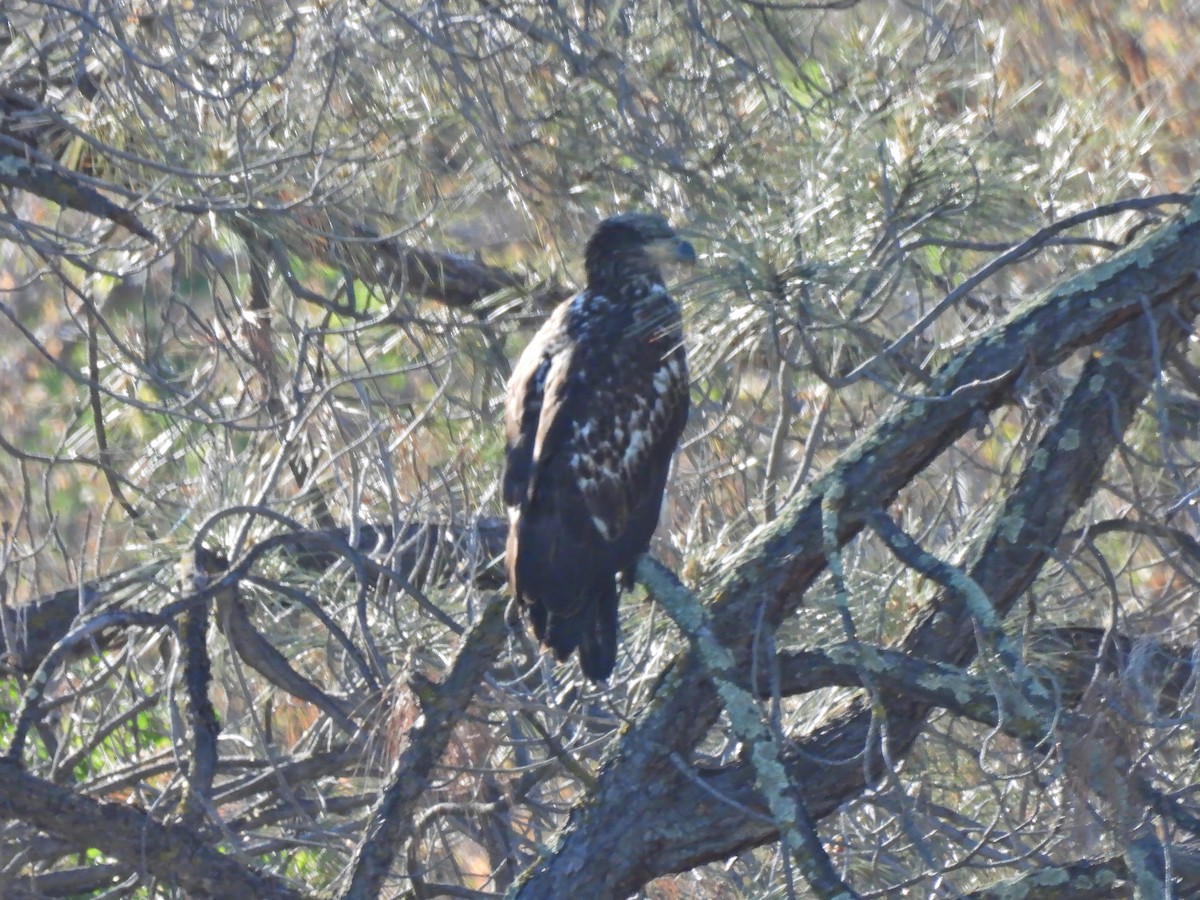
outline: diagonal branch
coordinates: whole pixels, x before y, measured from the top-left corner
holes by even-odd
[[[1039,444],[988,532],[968,561],[967,574],[983,588],[1001,617],[1011,609],[1051,555],[1059,535],[1099,480],[1107,459],[1148,390],[1155,362],[1151,353],[1152,335],[1148,322],[1134,320],[1116,331],[1086,366],[1058,418]],[[795,776],[806,778],[806,794],[815,816],[827,815],[863,790],[876,770],[867,771],[856,755],[873,747],[872,712],[863,699],[855,697],[836,708],[794,746],[789,760]],[[919,659],[962,666],[975,655],[975,635],[969,610],[953,592],[942,592],[927,605],[897,649]],[[671,846],[649,862],[658,872],[679,871],[775,839],[760,821],[746,820],[734,828],[730,817],[725,817],[718,828],[698,828],[690,834],[691,847]],[[886,705],[889,750],[893,758],[903,757],[921,731],[931,703],[889,692]],[[755,809],[760,804],[753,787],[753,775],[743,766],[733,766],[710,776],[707,786]],[[1165,315],[1157,336],[1165,347],[1183,339],[1182,328],[1175,317]],[[669,787],[681,809],[699,800],[700,790],[683,781]],[[668,816],[639,838],[649,841],[679,825]],[[856,760],[848,765],[812,765],[813,758]]]
[[[638,568],[638,577],[651,591],[658,602],[681,630],[702,659],[719,695],[733,730],[743,746],[743,755],[754,769],[757,786],[764,795],[771,817],[802,875],[819,897],[849,900],[859,897],[838,875],[820,839],[803,797],[781,763],[779,739],[764,719],[753,692],[742,683],[741,673],[713,631],[711,618],[692,593],[667,569],[648,557],[643,557]]]
[[[1097,859],[1085,859],[1055,866],[1049,865],[1034,868],[1020,876],[963,896],[963,900],[1010,900],[1018,897],[1022,900],[1090,900],[1102,896],[1111,900],[1125,900],[1134,896],[1127,883],[1129,870],[1122,856]],[[1200,889],[1200,858],[1193,847],[1177,845],[1169,848],[1178,896],[1195,896]]]
[[[887,679],[889,690],[991,727],[1003,726],[1009,734],[1027,740],[1038,736],[1022,730],[1023,721],[1009,716],[1001,723],[993,686],[959,666],[917,658],[901,650],[860,643],[842,642],[821,648],[792,649],[778,653],[778,688],[782,696],[794,696],[830,687],[866,687],[864,675]],[[1197,673],[1196,646],[1166,644],[1142,635],[1134,636],[1091,626],[1059,626],[1038,629],[1026,636],[1025,651],[1054,680],[1056,694],[1063,709],[1074,708],[1097,673],[1116,675],[1135,663],[1133,653],[1137,646],[1136,675],[1143,688],[1156,696],[1159,711],[1169,715],[1176,714],[1187,687]],[[765,672],[760,674],[757,692],[761,698],[769,697],[772,687]]]
[[[474,307],[487,297],[502,291],[529,292],[532,306],[546,309],[568,296],[571,291],[555,282],[532,286],[524,276],[462,254],[433,251],[415,246],[396,234],[384,235],[336,207],[329,206],[318,209],[302,207],[239,215],[234,227],[245,237],[251,235],[266,245],[297,254],[302,259],[320,261],[359,281],[462,309]],[[374,319],[363,311],[333,303],[304,289],[292,272],[286,253],[277,251],[274,258],[286,282],[302,299],[317,302],[351,318]],[[394,314],[384,320],[388,321],[400,318]]]
[[[452,731],[464,714],[507,635],[503,600],[495,599],[485,607],[481,619],[465,633],[453,664],[440,684],[423,683],[415,686],[422,708],[422,718],[409,734],[407,746],[393,769],[390,782],[371,814],[364,839],[355,853],[352,878],[342,896],[348,900],[370,900],[377,897],[394,859],[415,832],[417,804],[430,785],[433,768],[443,756]]]
[[[97,190],[85,184],[70,171],[33,164],[12,155],[0,154],[0,186],[34,194],[61,206],[108,220],[153,244],[158,243],[158,239],[133,213],[111,201]]]
[[[197,896],[255,897],[264,900],[295,900],[304,896],[277,878],[249,869],[235,858],[212,847],[189,827],[158,822],[143,810],[124,803],[98,801],[29,774],[12,760],[0,760],[0,818],[24,820],[54,837],[78,846],[81,850],[96,848],[134,870],[157,878],[165,883],[176,885]]]

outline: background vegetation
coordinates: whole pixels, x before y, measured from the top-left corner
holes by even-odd
[[[8,0],[0,11],[0,887],[7,896],[459,896],[583,897],[888,896],[1185,896],[1200,884],[1196,682],[1200,372],[1193,344],[1199,211],[1188,193],[1200,154],[1195,7],[1188,3],[829,2],[316,2],[60,3]],[[697,244],[702,264],[672,285],[686,310],[694,406],[644,583],[622,606],[623,647],[610,685],[592,686],[503,621],[500,397],[512,361],[549,308],[579,284],[583,241],[605,214],[658,208]]]

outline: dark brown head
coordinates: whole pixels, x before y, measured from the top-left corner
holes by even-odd
[[[665,263],[695,263],[696,255],[692,245],[678,236],[663,216],[653,213],[625,213],[604,219],[598,226],[587,244],[585,264],[589,288],[597,289],[618,271],[626,278],[632,273],[648,276],[655,281],[661,281],[660,266]]]

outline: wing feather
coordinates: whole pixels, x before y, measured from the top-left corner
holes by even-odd
[[[506,463],[502,487],[503,500],[510,510],[519,509],[528,498],[535,472],[538,439],[543,413],[546,389],[553,365],[569,347],[565,327],[565,304],[555,311],[542,329],[537,332],[520,357],[507,386],[505,409]]]
[[[598,534],[607,541],[617,541],[626,534],[634,511],[646,512],[648,493],[661,493],[672,455],[686,421],[689,401],[686,357],[680,345],[663,357],[650,340],[629,342],[615,355],[612,340],[582,341],[570,312],[581,304],[566,303],[559,307],[523,353],[510,382],[506,406],[507,456],[502,495],[514,519],[534,500],[543,473],[555,464],[558,490],[564,477],[577,492]],[[655,498],[652,521],[644,529],[646,541],[656,522],[659,497]],[[605,304],[604,297],[590,297],[591,302]],[[567,458],[554,462],[561,452]]]
[[[573,345],[566,345],[547,360],[542,405],[536,430],[532,454],[533,468],[530,490],[536,490],[537,475],[559,449],[570,432],[572,408],[577,406],[580,380],[577,376],[579,354]]]
[[[632,511],[640,507],[648,491],[662,481],[686,420],[688,404],[687,368],[682,353],[672,354],[652,369],[644,369],[598,391],[597,402],[591,405],[591,415],[575,425],[571,465],[589,513],[600,534],[611,542],[626,533]]]

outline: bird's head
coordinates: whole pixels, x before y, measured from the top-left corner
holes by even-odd
[[[641,270],[657,279],[660,266],[667,263],[694,264],[697,258],[692,244],[678,236],[663,216],[653,213],[624,213],[604,219],[597,227],[587,245],[585,263],[589,284],[599,283],[618,267],[625,270]]]

